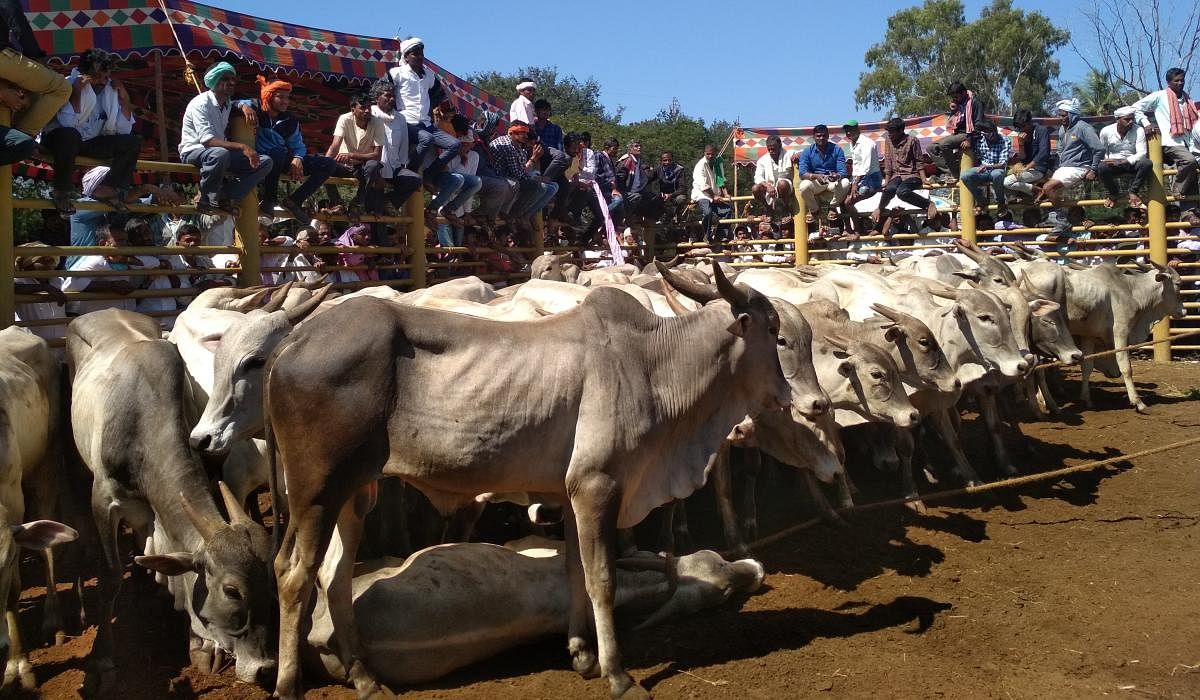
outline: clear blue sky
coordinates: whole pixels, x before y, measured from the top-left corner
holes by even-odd
[[[222,8],[283,21],[350,33],[384,37],[418,35],[426,41],[426,57],[460,76],[480,70],[512,71],[528,65],[557,66],[561,75],[594,76],[602,87],[601,101],[611,110],[624,105],[626,122],[651,117],[677,97],[685,114],[705,119],[737,119],[745,126],[793,126],[882,116],[855,107],[853,95],[868,47],[883,38],[887,18],[897,10],[921,4],[920,0],[841,4],[768,0],[744,3],[710,0],[667,2],[617,0],[597,5],[573,2],[511,5],[488,3],[483,11],[473,2],[454,4],[422,3],[330,2],[326,0],[205,0]],[[1059,27],[1085,29],[1079,9],[1091,5],[1090,0],[1014,0],[1015,7],[1043,12]],[[1087,68],[1069,45],[1058,52],[1063,81],[1081,79]],[[976,19],[985,0],[965,0],[967,21]]]

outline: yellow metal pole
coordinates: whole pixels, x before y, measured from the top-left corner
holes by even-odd
[[[0,329],[6,328],[15,322],[15,242],[12,197],[12,167],[4,164],[0,169]],[[7,108],[0,108],[0,124],[8,125],[12,116]]]
[[[1167,262],[1166,194],[1163,178],[1163,160],[1161,136],[1157,133],[1147,139],[1148,154],[1152,163],[1153,177],[1149,178],[1147,204],[1149,245],[1151,261],[1164,266]],[[1153,326],[1153,339],[1161,342],[1153,346],[1153,358],[1155,362],[1164,363],[1171,361],[1170,334],[1170,319],[1165,317]]]
[[[262,284],[261,275],[260,238],[258,216],[258,199],[256,190],[251,190],[238,205],[240,213],[235,223],[236,245],[242,249],[240,260],[241,271],[238,275],[239,286],[246,287]],[[233,110],[230,127],[234,141],[253,146],[255,142],[255,129],[248,124],[238,110]]]
[[[424,220],[424,197],[422,192],[418,191],[411,195],[405,206],[406,214],[411,220],[408,226],[407,239],[407,244],[410,249],[409,263],[410,267],[410,277],[413,289],[425,288],[426,284],[426,262]]]
[[[809,232],[805,219],[806,215],[806,207],[803,199],[800,195],[798,167],[793,167],[793,193],[797,201],[797,213],[793,219],[794,241],[794,265],[798,267],[809,264],[808,236]]]
[[[963,149],[960,161],[960,179],[958,185],[960,204],[959,208],[960,218],[960,232],[963,239],[971,243],[975,243],[977,239],[975,211],[975,204],[973,196],[961,178],[961,174],[974,165],[971,151]]]
[[[544,214],[542,212],[538,212],[534,220],[534,229],[533,246],[535,249],[535,256],[539,256],[543,254],[545,249],[545,243],[546,221]]]

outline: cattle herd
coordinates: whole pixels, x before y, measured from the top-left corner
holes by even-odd
[[[995,474],[1014,474],[1000,431],[1002,395],[1010,391],[1039,415],[1058,411],[1039,358],[1082,366],[1084,405],[1092,366],[1124,381],[1131,407],[1146,410],[1133,384],[1127,351],[1092,360],[1087,354],[1143,340],[1157,319],[1182,316],[1178,273],[1165,267],[1062,266],[1024,251],[1008,263],[960,240],[954,252],[881,266],[732,269],[704,258],[582,271],[559,256],[538,257],[529,282],[498,290],[474,277],[404,294],[383,286],[335,297],[328,286],[208,290],[186,309],[165,338],[155,319],[110,309],[75,318],[66,331],[65,370],[44,342],[19,328],[0,332],[0,452],[7,457],[0,501],[8,526],[0,540],[0,585],[8,603],[0,644],[8,651],[4,685],[33,688],[34,680],[16,622],[19,546],[43,552],[48,582],[54,580],[53,547],[94,532],[100,611],[84,693],[98,692],[134,670],[115,667],[112,616],[126,566],[123,542],[132,531],[137,565],[151,570],[189,617],[190,659],[202,669],[219,668],[231,654],[240,680],[271,685],[283,699],[301,695],[301,673],[353,683],[360,695],[429,680],[538,636],[565,633],[573,668],[585,677],[605,676],[614,695],[644,692],[622,667],[614,614],[634,611],[647,626],[760,586],[764,569],[751,558],[729,561],[708,550],[677,557],[638,551],[623,534],[658,507],[686,523],[683,501],[712,477],[729,550],[744,558],[755,529],[753,486],[734,504],[729,446],[754,448],[798,469],[825,517],[854,502],[843,444],[863,445],[872,464],[895,475],[899,494],[917,498],[914,457],[917,440],[938,440],[950,464],[927,467],[958,483],[981,481],[958,442],[958,405],[971,399],[995,440]],[[422,493],[446,520],[444,542],[464,542],[488,502],[521,503],[535,522],[561,521],[564,540],[434,546],[402,559],[359,561],[365,515],[381,500],[377,479],[394,476]],[[61,524],[56,490],[72,459],[90,471],[90,521]],[[52,584],[43,615],[48,633],[62,628]],[[257,493],[271,492],[271,520],[260,517]],[[38,519],[25,523],[26,501]]]

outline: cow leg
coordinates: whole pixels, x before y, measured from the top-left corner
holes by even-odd
[[[91,507],[103,556],[98,573],[99,598],[101,611],[97,623],[98,629],[89,659],[84,683],[81,692],[84,697],[93,697],[112,687],[115,671],[113,656],[113,620],[116,600],[120,590],[123,569],[117,543],[117,530],[121,524],[110,498],[103,491],[102,485],[103,476],[97,475],[93,486]]]
[[[469,542],[475,525],[481,516],[487,503],[473,500],[460,506],[445,520],[442,536],[441,543],[464,543]]]
[[[1007,453],[1002,432],[1003,425],[999,415],[995,392],[986,389],[978,395],[979,407],[993,445],[996,464],[1000,473],[1006,476],[1015,476],[1017,472]]]
[[[1129,353],[1128,351],[1116,352],[1115,358],[1127,393],[1127,398],[1138,413],[1147,413],[1148,409],[1144,402],[1139,397],[1133,381]],[[1128,343],[1128,336],[1114,333],[1114,347],[1125,347]]]
[[[40,551],[43,561],[47,591],[43,608],[43,618],[41,633],[44,640],[48,641],[52,639],[56,646],[65,643],[64,625],[62,618],[60,600],[56,585],[54,555],[52,546]]]
[[[714,458],[714,462],[710,473],[713,481],[714,493],[722,523],[727,547],[740,559],[750,555],[738,523],[738,517],[733,504],[730,461],[728,457],[728,446],[726,442]]]
[[[743,468],[743,480],[744,488],[742,493],[740,526],[747,539],[753,540],[757,538],[758,531],[756,494],[757,480],[761,472],[763,463],[763,454],[758,448],[748,447],[743,450],[746,457],[745,464]]]
[[[675,551],[692,552],[695,550],[694,543],[690,535],[689,524],[686,505],[686,500],[680,499],[676,501],[673,522],[674,531],[673,536],[676,547]]]
[[[1092,404],[1090,396],[1090,390],[1089,379],[1094,365],[1094,361],[1090,356],[1094,351],[1095,346],[1094,339],[1087,337],[1083,337],[1079,346],[1084,355],[1080,365],[1080,388],[1079,401],[1086,408],[1091,408]]]
[[[671,554],[676,554],[674,531],[675,525],[675,519],[680,516],[677,511],[677,505],[682,502],[674,500],[662,506],[663,511],[659,530],[658,543],[659,551]],[[621,549],[624,554],[625,547],[622,541]]]
[[[1037,373],[1037,391],[1040,398],[1039,404],[1044,404],[1046,414],[1059,415],[1060,409],[1055,400],[1051,391],[1047,377],[1047,370],[1039,370]]]
[[[363,656],[357,652],[357,628],[337,621],[354,620],[352,584],[354,564],[363,533],[365,516],[372,508],[377,481],[358,490],[343,506],[339,514],[335,532],[340,541],[341,555],[332,571],[332,576],[327,579],[322,575],[331,573],[323,567],[318,575],[318,582],[325,590],[334,634],[333,642],[334,650],[346,669],[351,669],[347,676],[360,691],[364,685],[373,692],[378,686],[374,679],[369,676],[365,678],[354,676],[354,669],[350,664]],[[327,554],[333,551],[328,549]]]
[[[591,602],[597,640],[597,650],[601,672],[609,680],[611,696],[621,697],[634,688],[634,681],[622,667],[614,620],[615,575],[614,570],[614,549],[620,490],[615,481],[606,474],[593,473],[568,483],[568,491],[575,516],[580,555],[587,594]]]
[[[586,588],[583,565],[581,560],[575,513],[568,503],[565,509],[564,515],[565,559],[570,596],[570,603],[568,625],[568,651],[571,656],[573,669],[585,679],[599,677],[599,666],[592,642],[592,613]],[[671,527],[670,519],[674,511],[673,502],[667,506],[666,530],[670,533]]]
[[[953,472],[957,478],[968,485],[977,485],[982,483],[962,449],[958,435],[953,426],[950,414],[954,413],[957,417],[957,410],[951,407],[950,409],[936,410],[931,413],[930,418],[936,432],[951,453],[954,463]]]
[[[1039,420],[1046,416],[1046,412],[1045,407],[1039,397],[1040,376],[1043,370],[1036,370],[1033,374],[1025,378],[1021,386],[1024,393],[1024,399],[1031,414],[1035,420]]]
[[[831,505],[814,474],[807,469],[801,469],[802,476],[814,506],[821,518],[832,525],[845,526],[845,522]]]
[[[895,450],[898,460],[898,468],[900,481],[901,497],[906,499],[917,498],[919,494],[913,473],[914,465],[915,443],[914,428],[908,429],[893,428],[892,432],[895,439]],[[924,503],[919,500],[910,501],[905,505],[917,513],[923,515],[927,513],[927,509]]]
[[[32,668],[21,640],[20,628],[17,615],[20,594],[21,590],[19,568],[14,561],[5,613],[9,637],[8,657],[3,680],[3,688],[12,689],[15,681],[21,689],[31,691],[37,687]]]

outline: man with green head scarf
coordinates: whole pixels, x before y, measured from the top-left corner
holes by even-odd
[[[228,140],[226,134],[232,104],[231,100],[236,80],[236,71],[229,63],[222,61],[211,67],[204,76],[204,83],[209,89],[192,99],[185,110],[179,147],[181,161],[200,168],[200,198],[197,204],[197,213],[237,216],[239,212],[237,204],[271,172],[272,162],[268,156],[258,154],[252,146]],[[252,106],[246,105],[241,108],[244,117],[251,126],[257,126],[257,115]]]

